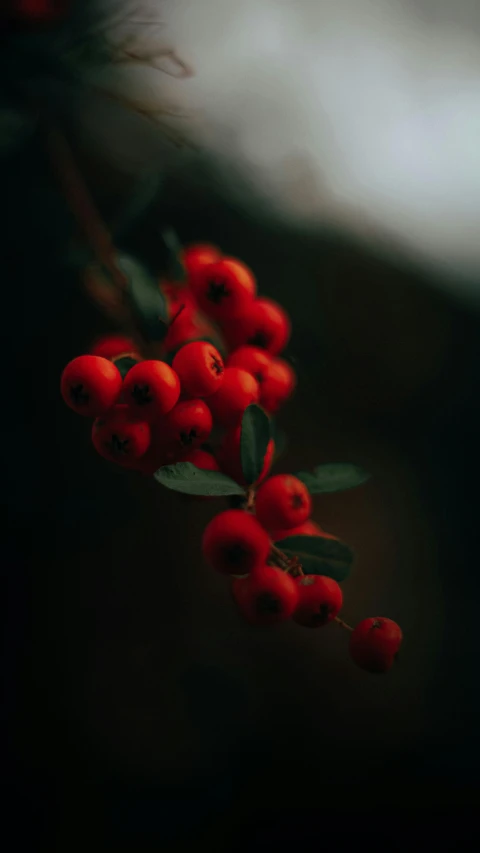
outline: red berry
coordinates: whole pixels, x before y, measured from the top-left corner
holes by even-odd
[[[242,345],[227,358],[227,367],[236,366],[248,371],[258,380],[260,388],[260,403],[265,410],[271,413],[276,412],[292,393],[296,384],[296,377],[292,368],[285,360],[272,357],[270,353],[260,347],[249,345]]]
[[[305,627],[319,627],[325,625],[337,616],[343,604],[343,596],[342,591],[338,583],[329,577],[314,575],[303,575],[296,579],[299,592],[299,601],[293,617],[294,621]]]
[[[288,574],[275,567],[263,566],[257,568],[244,579],[237,579],[233,581],[232,591],[240,611],[245,618],[252,624],[268,625],[288,620],[293,614],[298,604],[299,596],[297,584]]]
[[[61,377],[61,393],[67,405],[79,414],[91,417],[96,417],[105,413],[117,402],[122,388],[122,378],[118,369],[108,360],[99,356],[91,355],[85,355],[72,360],[65,368]]]
[[[308,519],[311,511],[311,498],[307,488],[299,479],[294,476],[285,474],[280,474],[269,478],[259,488],[256,497],[256,514],[260,522],[266,529],[271,530],[296,527]]]
[[[107,359],[112,359],[121,355],[135,353],[135,345],[132,339],[118,335],[105,335],[95,340],[90,351],[92,355],[100,356]]]
[[[202,398],[210,395],[219,390],[224,376],[224,365],[221,355],[213,345],[203,341],[196,341],[185,345],[178,351],[173,360],[172,365],[180,380],[182,392],[192,397]]]
[[[162,419],[161,426],[166,443],[179,454],[183,454],[188,450],[198,447],[208,439],[213,425],[211,412],[202,399],[181,401]]]
[[[123,390],[124,400],[138,416],[151,422],[170,411],[177,403],[180,393],[180,382],[176,373],[170,366],[163,362],[155,360],[145,360],[132,367],[124,379]]]
[[[219,465],[213,454],[202,449],[194,449],[185,454],[180,457],[179,461],[189,462],[201,470],[214,471],[220,471]]]
[[[221,259],[221,252],[214,246],[210,244],[199,244],[191,244],[183,250],[181,256],[186,272],[189,283],[194,289],[198,284],[199,280],[206,266],[216,262]]]
[[[240,441],[241,435],[241,425],[225,433],[218,455],[219,460],[222,471],[241,485],[246,485],[242,470],[241,459]],[[275,450],[275,445],[272,438],[267,447],[262,472],[255,485],[263,481],[268,474],[271,467]]]
[[[351,634],[349,647],[352,659],[359,667],[372,673],[383,673],[390,669],[399,650],[403,637],[402,632],[398,624],[388,618],[380,617],[366,618],[357,625]]]
[[[215,570],[225,574],[242,576],[265,563],[270,553],[270,541],[268,535],[261,526],[254,516],[242,510],[231,509],[223,512],[215,517],[208,525],[203,535],[202,546],[203,555],[207,561]]]
[[[245,410],[250,405],[259,402],[259,385],[256,379],[248,372],[240,368],[231,367],[224,370],[222,383],[218,391],[209,398],[209,405],[216,423],[227,428],[237,426],[241,420]]]
[[[128,406],[118,405],[107,414],[95,420],[92,429],[92,440],[95,448],[100,455],[109,460],[128,467],[133,465],[147,452],[150,442],[150,429],[147,423],[136,420]]]
[[[197,282],[192,282],[192,288],[201,309],[209,316],[219,322],[225,321],[238,313],[248,309],[253,303],[256,292],[256,281],[250,269],[240,261],[234,258],[224,258],[214,263],[205,267]]]
[[[285,347],[290,337],[291,325],[288,315],[280,305],[268,298],[257,298],[254,303],[227,321],[224,326],[225,337],[231,349],[247,344],[262,348],[274,355],[278,355]]]
[[[313,536],[322,537],[328,539],[334,539],[338,538],[324,531],[321,527],[311,520],[307,520],[306,522],[291,529],[272,530],[271,534],[273,541],[280,541],[283,539],[294,536]]]

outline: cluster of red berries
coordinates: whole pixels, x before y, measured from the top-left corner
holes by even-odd
[[[96,342],[89,353],[71,361],[62,372],[61,389],[64,400],[75,412],[93,418],[92,443],[100,455],[122,466],[148,474],[178,463],[191,463],[197,471],[218,472],[246,489],[243,508],[226,510],[209,522],[203,537],[203,554],[215,570],[231,577],[233,596],[241,613],[251,624],[270,625],[290,619],[305,627],[320,627],[334,620],[348,627],[338,616],[344,600],[338,581],[322,574],[305,574],[298,558],[289,559],[276,544],[292,537],[334,539],[311,520],[312,499],[306,484],[293,475],[268,476],[275,451],[274,440],[267,437],[253,483],[245,479],[242,457],[242,423],[247,408],[258,406],[269,416],[278,412],[294,391],[296,379],[293,369],[281,355],[290,337],[290,321],[285,311],[272,300],[257,296],[257,286],[252,271],[238,259],[223,256],[214,246],[196,244],[181,253],[187,281],[179,285],[162,281],[159,285],[168,301],[170,322],[163,345],[164,360],[142,359],[131,339],[109,335]],[[399,626],[387,618],[365,619],[351,632],[350,655],[359,666],[375,673],[389,670],[403,638]],[[218,348],[211,339],[224,342]]]
[[[208,246],[192,246],[183,255],[187,278],[186,285],[160,284],[169,301],[170,324],[163,346],[165,356],[173,354],[172,364],[159,360],[141,360],[131,339],[110,335],[95,343],[89,354],[78,357],[67,365],[62,375],[61,388],[65,402],[77,413],[95,418],[92,433],[93,445],[102,456],[123,466],[149,473],[168,463],[187,461],[207,470],[221,470],[234,478],[241,479],[239,426],[245,409],[256,402],[269,414],[276,413],[294,391],[296,377],[289,363],[277,355],[289,340],[290,326],[287,314],[271,300],[256,298],[256,284],[252,273],[244,264],[234,258],[221,258],[219,250]],[[211,321],[217,323],[225,337],[230,353],[225,361],[216,346],[206,340],[199,340],[200,335],[216,334]],[[208,440],[215,425],[224,431],[217,454],[201,448]],[[262,477],[266,476],[272,462],[274,449],[272,442],[268,450]],[[128,370],[122,379],[121,369],[127,363]],[[232,339],[234,326],[236,345],[228,344]]]

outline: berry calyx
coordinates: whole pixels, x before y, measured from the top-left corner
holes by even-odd
[[[193,292],[201,309],[209,316],[218,322],[222,322],[249,308],[253,303],[256,293],[256,281],[250,269],[240,261],[234,258],[225,257],[205,267],[196,280],[192,280],[191,284]]]
[[[179,455],[198,447],[206,442],[211,432],[213,424],[211,411],[202,399],[181,401],[164,417],[161,423],[162,430],[166,443]]]
[[[180,380],[182,392],[192,397],[200,398],[209,396],[219,390],[224,378],[224,364],[221,355],[213,345],[203,341],[196,341],[187,344],[178,351],[173,360],[172,365]]]
[[[233,367],[228,367],[224,369],[223,380],[218,391],[209,398],[209,403],[214,419],[217,424],[228,428],[237,426],[241,420],[245,410],[250,405],[259,402],[260,393],[258,381],[249,373],[241,368]]]
[[[234,579],[232,587],[233,596],[241,613],[249,623],[261,625],[269,625],[285,621],[291,618],[298,604],[299,594],[297,585],[293,579],[286,573],[277,568],[269,566],[260,566],[243,579]]]
[[[150,423],[173,409],[180,396],[180,382],[176,373],[170,366],[163,362],[154,360],[145,360],[132,367],[124,379],[123,390],[123,399],[138,416]]]
[[[324,626],[333,620],[340,612],[343,602],[342,590],[336,581],[328,577],[316,575],[304,575],[297,578],[296,582],[299,590],[299,601],[293,617],[294,621],[303,626],[313,628]]]
[[[232,509],[223,512],[216,516],[207,526],[204,533],[202,543],[202,549],[205,559],[215,570],[224,574],[241,576],[246,575],[259,566],[264,565],[270,553],[270,541],[268,535],[253,515],[242,510]]]
[[[127,406],[123,405],[118,405],[104,416],[97,418],[94,422],[92,429],[92,441],[95,448],[100,455],[109,460],[128,467],[137,462],[148,450],[150,443],[150,429],[147,423],[136,420]]]
[[[262,525],[268,530],[293,528],[305,522],[311,513],[311,498],[307,488],[297,477],[285,474],[280,474],[271,477],[259,487],[256,497],[256,515]]]
[[[118,399],[122,388],[122,377],[116,366],[110,361],[102,357],[93,355],[84,355],[72,360],[63,370],[61,378],[61,394],[66,404],[78,414],[90,417],[96,417],[105,413],[114,406]]]
[[[184,249],[180,256],[186,271],[188,282],[194,291],[198,286],[202,276],[206,267],[220,260],[221,256],[221,251],[211,244],[198,243],[190,245]]]
[[[282,307],[269,298],[258,298],[252,304],[236,314],[231,320],[227,317],[223,329],[228,345],[233,349],[246,344],[265,349],[273,355],[277,355],[283,351],[290,337],[291,327],[289,317]]]
[[[337,537],[324,531],[321,527],[311,520],[309,518],[306,522],[291,529],[271,530],[271,536],[273,541],[280,541],[286,538],[296,536],[311,536],[322,537],[328,539],[336,539]]]
[[[223,438],[221,446],[218,453],[218,458],[222,471],[236,481],[240,485],[247,485],[242,471],[240,442],[241,440],[241,425],[226,432]],[[253,485],[257,485],[263,481],[269,473],[273,460],[275,449],[274,439],[271,439],[267,446],[262,471],[257,481]]]
[[[398,653],[403,637],[402,631],[397,623],[390,619],[382,617],[373,617],[365,619],[358,624],[350,635],[349,649],[353,661],[361,668],[372,673],[384,673],[391,668]]]
[[[121,355],[134,353],[136,348],[133,340],[125,336],[117,335],[103,335],[94,341],[91,348],[90,353],[110,360]]]

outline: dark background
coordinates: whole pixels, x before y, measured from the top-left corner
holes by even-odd
[[[173,173],[144,217],[123,241],[125,247],[158,261],[160,225],[173,225],[183,241],[209,239],[248,262],[257,273],[261,291],[279,299],[291,313],[294,331],[290,351],[296,362],[300,388],[281,418],[290,442],[275,470],[297,470],[324,461],[355,461],[375,475],[364,488],[315,500],[314,520],[355,547],[358,560],[344,588],[344,617],[352,623],[370,615],[386,615],[401,623],[406,637],[398,665],[385,678],[366,675],[348,660],[346,632],[333,625],[320,632],[303,631],[292,623],[264,632],[243,624],[232,606],[227,585],[203,565],[199,545],[203,528],[215,510],[207,503],[188,503],[145,478],[112,468],[91,451],[88,425],[68,411],[58,396],[59,375],[66,361],[85,351],[93,337],[111,326],[83,296],[75,275],[64,267],[63,249],[73,227],[52,182],[37,139],[2,164],[3,205],[7,214],[1,232],[3,319],[2,513],[8,526],[3,542],[1,607],[4,636],[4,832],[12,849],[84,850],[86,845],[105,850],[264,850],[285,843],[350,850],[364,841],[396,851],[416,842],[453,850],[473,836],[478,762],[477,566],[480,319],[406,265],[367,251],[336,236],[287,232],[266,218],[254,218],[226,197],[207,163]],[[106,217],[129,195],[125,177],[87,161],[84,170]]]

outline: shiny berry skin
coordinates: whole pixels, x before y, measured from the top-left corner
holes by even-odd
[[[311,520],[309,518],[306,522],[291,529],[271,530],[271,536],[273,541],[276,542],[289,537],[298,536],[311,536],[322,537],[328,539],[336,539],[337,537],[324,531],[321,527]]]
[[[173,360],[172,365],[178,376],[181,384],[182,394],[198,398],[206,397],[218,391],[223,381],[224,373],[224,364],[221,355],[213,345],[203,341],[197,341],[186,344],[178,351]]]
[[[206,267],[220,260],[222,256],[220,250],[210,244],[197,243],[186,247],[181,254],[181,259],[184,265],[190,286],[194,289],[198,286],[199,281]]]
[[[180,394],[180,381],[174,370],[164,362],[153,360],[145,360],[132,367],[124,379],[123,390],[123,400],[139,418],[152,422],[168,412],[176,405]]]
[[[253,515],[239,509],[230,509],[219,514],[209,523],[204,532],[202,543],[202,552],[207,562],[218,572],[236,576],[245,576],[255,568],[264,565],[270,553],[270,541],[268,535]]]
[[[249,309],[253,304],[256,293],[256,281],[253,274],[247,266],[235,258],[226,257],[206,267],[196,283],[192,282],[192,289],[200,307],[204,313],[218,322],[226,321],[238,313]]]
[[[100,455],[109,460],[128,467],[133,466],[148,450],[151,438],[149,425],[145,422],[137,421],[127,405],[118,405],[105,415],[96,419],[92,428],[92,441],[95,448]]]
[[[271,530],[296,527],[307,520],[311,512],[311,498],[307,488],[299,479],[294,476],[285,474],[280,474],[271,477],[259,487],[256,497],[256,514],[259,521],[267,530]]]
[[[222,383],[218,391],[210,397],[208,401],[214,419],[217,424],[227,428],[237,426],[241,420],[245,410],[250,405],[259,402],[260,393],[258,381],[248,372],[236,367],[231,367],[224,370]]]
[[[361,668],[372,673],[383,673],[389,670],[393,664],[400,647],[403,637],[400,627],[392,620],[382,617],[373,617],[365,619],[356,626],[350,636],[349,650],[353,661]]]
[[[104,335],[94,341],[90,350],[91,354],[100,356],[110,360],[121,355],[135,353],[136,348],[133,340],[124,336],[116,335]]]
[[[272,355],[278,355],[285,347],[290,337],[291,327],[289,317],[283,308],[273,300],[266,298],[258,298],[249,306],[231,319],[227,319],[224,328],[225,337],[230,348],[234,349],[246,344],[255,346],[267,350]]]
[[[218,458],[222,471],[241,485],[247,485],[242,472],[240,443],[241,435],[241,425],[226,432],[223,438],[221,446],[218,453]],[[275,449],[275,445],[272,438],[267,446],[262,472],[255,485],[263,481],[268,474],[272,465]]]
[[[303,626],[313,628],[324,626],[333,620],[340,612],[343,602],[342,590],[337,582],[329,577],[314,575],[304,575],[295,579],[299,590],[299,601],[293,617],[294,621]]]
[[[268,413],[274,413],[283,405],[293,392],[296,384],[296,377],[292,368],[285,360],[273,357],[266,350],[250,345],[243,345],[234,351],[228,358],[226,363],[228,367],[233,366],[239,367],[251,373],[259,381],[260,391],[260,404]]]
[[[122,378],[119,371],[112,362],[99,356],[91,355],[83,355],[71,361],[64,369],[61,378],[61,394],[66,404],[77,413],[89,417],[96,417],[105,413],[114,406],[118,399],[122,389]]]
[[[245,579],[234,579],[232,586],[233,596],[241,613],[249,623],[261,625],[270,625],[285,621],[291,618],[297,606],[299,598],[299,591],[296,583],[288,574],[275,567],[262,566],[252,571]]]
[[[189,450],[195,449],[207,441],[213,426],[211,411],[202,399],[192,400],[180,401],[162,420],[160,424],[166,443],[182,455]]]
[[[201,470],[214,471],[219,471],[220,467],[213,454],[200,448],[196,448],[183,455],[178,460],[184,462],[189,462]]]

